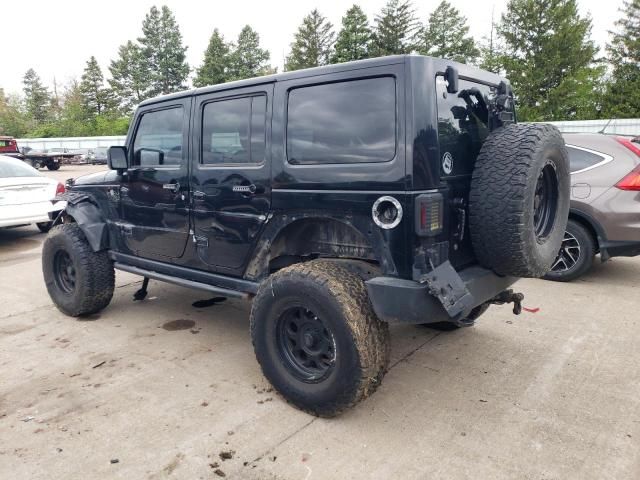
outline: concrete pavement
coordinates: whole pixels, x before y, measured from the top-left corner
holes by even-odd
[[[568,284],[523,279],[515,287],[526,294],[525,305],[541,311],[513,316],[509,307],[492,307],[473,327],[443,334],[415,326],[392,327],[392,365],[378,392],[354,409],[333,420],[313,418],[287,405],[269,386],[256,363],[248,332],[249,303],[232,300],[210,306],[192,306],[210,295],[152,281],[147,301],[131,301],[141,279],[118,272],[116,293],[110,306],[98,315],[82,320],[65,317],[52,305],[41,278],[40,251],[44,237],[34,226],[0,231],[0,479],[170,478],[313,479],[467,479],[640,479],[640,299],[640,259],[617,259],[597,266],[581,280]],[[62,179],[96,167],[64,167],[53,175]]]

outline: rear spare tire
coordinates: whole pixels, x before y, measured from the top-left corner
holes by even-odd
[[[501,275],[524,277],[540,277],[547,273],[557,256],[567,223],[570,199],[570,176],[568,154],[561,134],[554,126],[542,124],[511,124],[492,132],[483,145],[477,158],[472,178],[469,200],[470,231],[474,250],[479,263]]]

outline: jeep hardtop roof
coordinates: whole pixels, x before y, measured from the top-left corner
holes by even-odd
[[[361,69],[398,64],[404,64],[409,68],[424,69],[428,67],[433,73],[433,77],[437,74],[443,74],[448,66],[454,66],[458,71],[460,78],[473,80],[490,85],[497,85],[506,79],[498,75],[475,67],[449,60],[438,58],[412,54],[410,55],[397,55],[374,58],[305,69],[257,77],[197,88],[155,97],[142,101],[139,106],[143,106],[194,95],[198,95],[233,89],[308,77],[314,77]]]

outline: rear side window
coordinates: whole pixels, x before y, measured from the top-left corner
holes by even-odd
[[[382,77],[295,88],[289,92],[287,127],[287,156],[290,164],[326,164],[380,162],[385,162],[394,158],[396,149],[396,103],[395,80],[391,77]]]
[[[206,104],[203,111],[202,130],[202,147],[201,156],[203,164],[231,164],[262,163],[265,156],[265,149],[266,95],[230,99],[217,101]]]
[[[447,93],[445,79],[439,75],[436,79],[438,119],[438,136],[440,147],[441,176],[450,176],[471,174],[478,154],[482,145],[489,134],[488,121],[488,106],[492,94],[491,87],[483,84],[463,80],[459,80],[459,90],[456,94]]]
[[[605,160],[607,158],[594,152],[585,150],[567,145],[567,149],[569,154],[570,167],[571,173],[573,173],[592,167]]]
[[[144,113],[141,118],[133,145],[133,164],[141,166],[174,165],[181,165],[183,158],[183,107],[178,107]]]

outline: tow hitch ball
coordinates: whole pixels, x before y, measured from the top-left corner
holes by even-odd
[[[514,303],[513,309],[513,313],[518,316],[522,310],[522,302],[525,296],[521,293],[515,293],[510,289],[502,292],[495,297],[489,301],[489,303],[499,305],[510,303]]]

